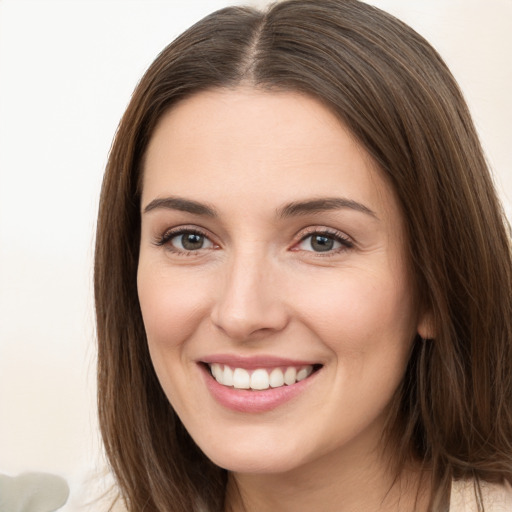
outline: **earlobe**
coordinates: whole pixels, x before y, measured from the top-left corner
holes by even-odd
[[[436,331],[434,323],[433,316],[431,311],[427,311],[422,313],[419,318],[417,330],[418,335],[424,340],[429,339],[434,339],[436,336]]]

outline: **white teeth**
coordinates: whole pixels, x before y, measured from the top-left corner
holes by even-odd
[[[226,386],[233,386],[233,371],[229,366],[225,365],[222,380],[222,384]]]
[[[221,373],[222,375],[222,370],[220,365],[216,363],[215,363],[211,365],[211,368],[212,374],[216,380],[220,383],[222,383],[222,378]]]
[[[298,370],[296,378],[298,382],[305,379],[306,378],[312,373],[312,367],[310,366]]]
[[[313,366],[309,365],[304,367],[287,367],[285,371],[280,368],[275,368],[270,371],[263,369],[256,369],[251,373],[245,369],[241,368],[232,368],[227,365],[223,366],[217,363],[209,365],[212,374],[216,381],[222,385],[239,389],[265,390],[269,388],[277,388],[286,385],[290,386],[309,377],[313,371]]]
[[[269,376],[267,371],[263,369],[258,369],[253,372],[251,376],[250,385],[251,389],[260,390],[268,389],[269,385]]]
[[[274,388],[283,386],[284,384],[284,376],[282,370],[278,368],[275,368],[270,374],[269,381],[270,387]]]
[[[286,369],[284,376],[284,383],[287,385],[291,385],[295,383],[296,381],[296,376],[297,372],[295,368],[294,367],[290,367]]]
[[[244,369],[240,368],[236,368],[233,372],[233,387],[239,389],[250,389],[250,376],[248,372]]]

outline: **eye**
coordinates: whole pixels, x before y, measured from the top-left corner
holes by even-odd
[[[187,232],[179,235],[175,235],[170,241],[173,246],[181,250],[192,251],[198,250],[200,249],[209,248],[213,246],[212,242],[204,236],[204,235],[192,232]]]
[[[191,252],[198,251],[202,249],[209,249],[214,247],[213,242],[201,232],[189,229],[181,229],[179,230],[170,231],[164,234],[162,238],[158,241],[157,245],[167,245],[172,250],[176,252]]]
[[[346,238],[336,233],[322,232],[315,232],[304,237],[297,246],[299,250],[321,253],[337,252],[341,250],[353,247],[353,244]]]

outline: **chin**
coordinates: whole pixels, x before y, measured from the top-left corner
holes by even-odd
[[[260,474],[275,473],[285,473],[301,466],[307,458],[307,454],[301,452],[295,444],[289,446],[283,445],[282,441],[277,443],[269,440],[258,442],[249,438],[233,443],[224,439],[210,446],[199,445],[207,457],[218,466],[231,472]]]
[[[265,474],[286,473],[295,469],[300,465],[297,461],[291,459],[285,455],[269,458],[260,454],[262,453],[255,453],[246,457],[231,453],[232,454],[219,454],[219,456],[211,458],[214,463],[220,467],[234,473],[259,474]]]

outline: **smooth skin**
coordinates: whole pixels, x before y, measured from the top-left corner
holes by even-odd
[[[419,479],[412,469],[393,488],[389,467],[394,455],[382,447],[381,438],[388,405],[403,376],[416,334],[428,337],[428,319],[419,310],[405,252],[403,218],[392,188],[374,162],[339,120],[315,98],[292,92],[269,92],[243,86],[201,92],[177,104],[163,116],[152,137],[145,157],[141,209],[142,226],[138,275],[138,292],[152,360],[163,390],[195,442],[213,462],[230,471],[227,510],[242,510],[240,495],[248,512],[265,510],[294,511],[412,511]],[[311,362],[321,366],[298,396],[269,411],[255,413],[234,411],[218,403],[206,387],[203,361],[218,354],[245,356],[264,355]],[[421,493],[417,511],[426,510]]]

